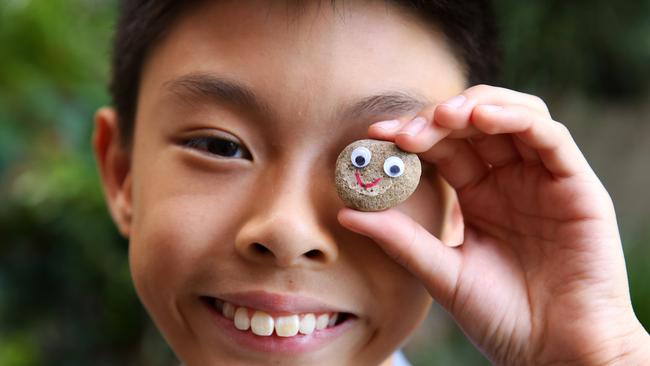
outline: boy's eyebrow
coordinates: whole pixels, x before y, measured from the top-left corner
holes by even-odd
[[[273,115],[273,109],[254,92],[252,88],[239,81],[229,78],[207,73],[191,73],[169,81],[164,84],[169,90],[180,97],[191,101],[195,97],[207,97],[225,104],[230,104],[252,110],[261,115]],[[397,117],[403,114],[419,111],[432,102],[418,93],[396,90],[389,90],[354,101],[341,106],[339,120],[347,120],[367,116],[391,115]]]
[[[346,120],[366,116],[373,116],[388,115],[398,117],[404,114],[411,113],[419,111],[432,102],[418,93],[396,90],[391,90],[372,95],[350,103],[344,108],[340,118]]]
[[[179,77],[166,82],[163,84],[166,89],[182,99],[191,103],[196,98],[209,98],[217,101],[223,103],[235,105],[252,109],[261,114],[270,114],[271,108],[257,97],[251,88],[241,82],[228,78],[205,73],[191,73]]]

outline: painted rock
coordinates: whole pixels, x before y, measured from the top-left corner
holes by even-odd
[[[392,142],[367,139],[356,141],[344,148],[337,158],[335,182],[338,194],[347,206],[362,211],[378,211],[392,207],[406,200],[416,190],[421,174],[421,164],[417,154],[408,153],[400,149]]]

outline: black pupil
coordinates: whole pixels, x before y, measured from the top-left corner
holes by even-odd
[[[362,156],[357,156],[355,159],[356,164],[359,165],[363,165],[365,162],[365,158]]]
[[[401,171],[400,170],[399,166],[395,165],[394,165],[389,168],[391,169],[389,169],[392,174],[397,174]]]
[[[219,139],[212,139],[208,144],[207,148],[209,152],[218,155],[229,157],[235,156],[238,152],[239,148],[238,144],[232,141],[225,140]]]

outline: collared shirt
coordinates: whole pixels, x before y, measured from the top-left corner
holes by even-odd
[[[393,362],[393,366],[411,366],[410,362],[408,361],[400,349],[394,353]]]

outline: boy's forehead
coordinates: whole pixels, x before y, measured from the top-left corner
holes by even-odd
[[[382,2],[347,2],[339,8],[308,1],[300,11],[290,11],[274,2],[237,1],[233,2],[208,2],[184,15],[152,53],[143,71],[142,88],[153,88],[167,97],[214,102],[236,103],[248,110],[256,110],[268,116],[277,112],[279,98],[288,103],[285,113],[309,115],[324,115],[342,121],[365,116],[393,116],[419,110],[423,106],[464,87],[465,78],[443,38],[431,27]],[[287,115],[276,115],[279,120]]]

